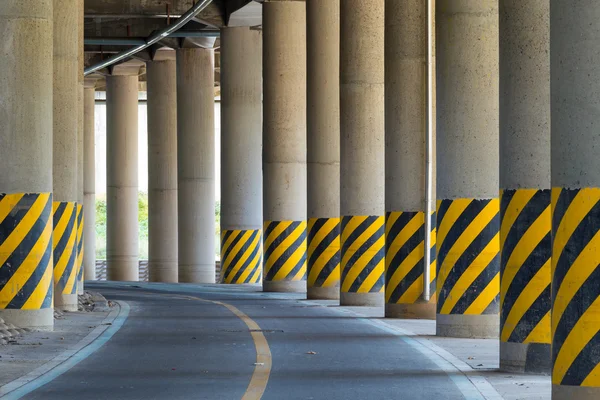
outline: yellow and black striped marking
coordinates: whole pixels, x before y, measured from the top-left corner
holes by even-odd
[[[518,190],[504,190],[501,194],[501,256],[500,337],[503,342],[524,343],[550,343],[550,328],[551,230],[550,190],[520,189]]]
[[[340,218],[311,218],[308,222],[308,287],[321,287],[326,288],[338,286],[340,281]]]
[[[77,283],[82,282],[84,278],[83,257],[84,259],[84,239],[83,235],[84,221],[83,205],[77,203],[77,232],[76,236],[77,250],[76,266],[77,270]]]
[[[53,304],[52,265],[52,193],[32,194],[0,194],[0,309],[15,309],[32,310],[52,308]]]
[[[386,217],[386,228],[385,297],[387,304],[413,304],[421,298],[423,291],[423,273],[425,241],[425,212],[387,212]],[[430,214],[431,221],[430,266],[430,292],[432,305],[436,300],[435,295],[436,273],[436,212]]]
[[[465,314],[470,315],[495,314],[499,313],[499,291],[500,287],[499,268],[499,199],[481,200],[477,199],[438,200],[437,215],[437,255],[438,269],[437,280],[437,314]]]
[[[261,229],[256,230],[223,230],[221,233],[221,283],[233,284],[260,283],[262,268],[262,240]]]
[[[53,202],[53,219],[54,223],[53,238],[54,264],[54,279],[55,289],[57,294],[76,294],[77,287],[76,282],[77,275],[76,264],[77,249],[76,248],[76,202]]]
[[[553,363],[552,382],[556,385],[582,386],[600,388],[600,188],[565,189],[553,188],[552,193],[552,226],[553,236],[552,259],[552,353]]]
[[[341,293],[378,293],[384,291],[385,221],[384,216],[342,216],[342,233],[341,244],[342,248],[341,273]]]
[[[306,279],[307,263],[307,225],[306,221],[265,221],[264,226],[264,281],[301,281]]]

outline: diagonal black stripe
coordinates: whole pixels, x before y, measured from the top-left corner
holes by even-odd
[[[517,324],[510,336],[507,342],[523,343],[532,331],[550,310],[550,301],[551,303],[550,295],[551,293],[550,288],[550,284],[542,291],[542,292],[534,302],[527,310]],[[500,330],[502,331],[504,324],[504,320],[501,320],[501,325]]]
[[[253,242],[257,237],[259,233],[258,231],[253,231],[249,239],[244,243],[242,247],[237,254],[233,259],[230,264],[232,270],[237,264],[243,256],[250,248]],[[252,257],[249,257],[240,268],[234,277],[234,280],[231,282],[235,282],[248,266],[248,264],[252,261]],[[259,247],[257,242],[251,254],[255,254],[255,253]]]
[[[524,290],[527,285],[550,258],[551,248],[551,235],[549,232],[544,238],[528,256],[514,277],[507,290],[501,310],[501,326],[503,326],[509,313],[518,297]],[[504,274],[505,267],[501,262],[501,274]]]
[[[251,281],[253,277],[256,273],[257,269],[261,268],[261,265],[260,258],[254,265],[251,272],[248,275],[245,281],[239,283],[256,283]],[[259,278],[260,280],[260,275]]]
[[[506,214],[506,210],[516,192],[516,190],[512,189],[504,189],[500,198],[500,212],[502,217]]]
[[[38,194],[25,194],[20,200],[13,208],[10,213],[6,216],[4,220],[0,221],[0,243],[2,243],[13,231],[19,223],[25,216],[39,196]],[[0,196],[0,200],[6,196]]]
[[[10,255],[0,269],[0,287],[4,287],[18,270],[24,261],[25,261],[38,240],[43,233],[50,218],[51,208],[51,204],[49,201],[39,217],[35,222],[32,227]],[[12,232],[11,230],[8,234]],[[30,295],[31,293],[26,294]]]
[[[340,239],[339,224],[337,224],[322,240],[316,247],[314,247],[310,256],[308,263],[308,267],[311,268],[315,264],[318,259],[323,253],[325,251],[330,247],[333,242]],[[312,238],[309,238],[309,243],[310,243]]]
[[[266,240],[273,231],[278,225],[282,223],[283,222],[277,221],[270,221],[264,229],[265,230],[264,235],[264,240]]]
[[[55,242],[58,238],[58,242],[54,249],[54,264],[57,265],[62,255],[66,250],[70,236],[74,229],[76,229],[75,225],[75,220],[76,216],[74,211],[69,218],[68,222],[65,229],[61,237],[54,236],[53,239]],[[56,227],[58,223],[55,217],[54,220],[54,227]],[[74,245],[74,252],[76,248]]]
[[[445,238],[443,243],[438,243],[438,258],[441,265],[449,251],[467,228],[488,204],[491,200],[472,200],[455,222],[449,230]],[[443,220],[438,216],[438,227],[442,224]],[[494,234],[499,230],[497,228]],[[497,216],[493,219],[496,220]]]
[[[23,287],[19,291],[6,307],[8,309],[21,309],[33,293],[43,276],[50,261],[52,253],[52,241],[50,240],[46,247],[42,257],[39,262],[34,271]],[[48,308],[43,306],[40,308]],[[50,212],[48,209],[48,215]]]
[[[571,365],[560,383],[562,385],[581,386],[583,382],[586,378],[600,362],[600,353],[598,350],[600,347],[600,329],[584,347]]]
[[[464,273],[468,273],[467,269],[476,258],[495,237],[499,230],[499,216],[497,213],[494,217],[469,245],[461,255],[448,273],[448,275],[439,291],[438,305],[441,307],[450,293],[453,287]],[[494,274],[499,271],[499,257],[497,257],[497,262],[494,267]],[[441,263],[441,250],[438,254],[438,262]]]
[[[315,281],[315,286],[321,287],[333,272],[340,263],[341,257],[341,253],[339,249],[323,267],[320,272]]]
[[[300,271],[303,268],[307,261],[307,255],[305,251],[301,258],[293,268],[290,272],[287,277],[287,279],[292,280]],[[306,280],[306,271],[305,269],[303,276],[299,279],[302,280]]]
[[[59,280],[60,283],[58,287],[64,290],[66,287],[68,280],[72,273],[75,268],[76,251],[72,251],[66,266],[65,270],[64,270],[62,275]],[[76,286],[76,284],[73,285]]]
[[[316,235],[317,233],[329,219],[327,218],[318,218],[314,223],[309,230],[308,235],[308,240],[310,244]]]
[[[380,226],[356,251],[348,260],[346,264],[346,269],[352,268],[361,256],[368,251],[368,249],[380,239],[384,236],[385,232],[384,227]],[[344,246],[344,248],[342,251],[343,255],[348,250],[349,246]],[[385,254],[385,243],[380,250]],[[377,222],[376,217],[372,224]]]
[[[562,189],[556,201],[556,204],[553,205],[552,216],[552,226],[553,232],[556,232],[563,217],[569,207],[579,191],[579,189]]]
[[[374,216],[368,216],[365,220],[358,225],[350,234],[342,244],[342,255],[344,255],[348,250],[360,236],[362,234],[372,225],[377,222],[378,217]],[[347,225],[353,217],[344,217],[342,224],[342,233],[343,233]]]
[[[224,245],[227,241],[229,237],[233,234],[234,231],[232,230],[227,230],[223,236],[223,238],[221,240],[221,249],[222,249]]]
[[[391,281],[393,275],[400,266],[401,264],[410,254],[414,250],[424,241],[424,225],[421,225],[417,231],[406,241],[394,256],[387,264],[386,273],[386,283]],[[386,235],[386,257],[389,257],[389,250],[396,236]],[[421,259],[421,265],[422,263],[422,257]]]
[[[388,231],[386,238],[386,245],[389,246],[398,235],[403,228],[413,220],[413,218],[417,217],[419,213],[417,212],[403,212]]]
[[[252,277],[258,267],[261,265],[260,258],[253,264],[252,263],[257,254],[260,253],[260,241],[256,243],[256,244],[252,250],[247,260],[244,264],[238,271],[234,277],[231,282],[236,284],[246,270],[247,271],[250,267],[252,270],[243,283],[248,283]]]
[[[226,252],[222,256],[222,262],[226,262],[225,261],[231,254],[236,245],[240,242],[245,233],[245,231],[240,231],[239,233],[232,241]],[[227,267],[230,268],[231,264],[230,262]]]
[[[60,202],[53,214],[53,226],[59,225],[58,224],[62,217],[65,211],[68,204],[67,202]]]
[[[480,274],[477,277],[465,292],[461,296],[450,312],[450,314],[464,314],[468,308],[486,288],[495,277],[499,270],[499,254],[496,255]],[[494,307],[487,306],[485,312],[498,314],[499,310],[499,292],[491,303]],[[438,302],[440,305],[440,310],[443,303]],[[444,301],[446,300],[447,296],[444,296]]]
[[[584,283],[580,286],[564,311],[556,327],[552,345],[552,356],[554,362],[564,342],[575,325],[591,305],[600,295],[600,267],[596,266],[597,267]],[[552,286],[555,286],[553,281]]]
[[[501,257],[503,261],[501,261],[503,265],[507,262],[518,243],[525,233],[530,229],[532,225],[550,205],[550,190],[538,190],[521,211],[515,221],[510,227],[503,245]],[[501,218],[504,218],[505,214],[501,214]]]
[[[445,216],[446,213],[453,201],[448,199],[446,200],[442,200],[438,208],[437,209],[436,213],[434,213],[434,218],[437,214],[436,222],[438,225],[440,221],[442,221]]]
[[[423,271],[423,257],[419,261],[399,283],[394,289],[389,299],[388,303],[393,304],[397,304],[400,298],[417,279],[422,279]]]
[[[382,247],[367,264],[358,275],[349,288],[348,292],[353,293],[357,293],[359,289],[362,284],[376,267],[384,258],[385,252]],[[384,278],[382,273],[378,278],[373,287],[369,288],[369,293],[378,292],[384,284]]]
[[[276,237],[265,251],[265,260],[269,258],[272,253],[296,230],[298,226],[302,223],[298,221],[295,221]],[[303,236],[306,237],[306,233],[304,230]]]
[[[306,230],[304,230],[300,236],[290,245],[272,265],[265,278],[265,280],[270,281],[272,280],[285,263],[295,252],[302,244],[306,239]],[[306,253],[305,251],[302,260],[306,261]],[[286,276],[286,280],[292,276],[291,273]],[[267,254],[265,256],[265,260],[269,258]],[[290,235],[288,234],[286,237]]]
[[[552,278],[553,297],[555,297],[558,289],[561,285],[564,278],[573,263],[594,236],[600,229],[600,202],[597,202],[586,216],[580,223],[569,238],[566,243],[563,250],[555,264],[554,274]],[[566,189],[563,190],[563,194],[566,190]],[[554,226],[555,229],[559,226]]]

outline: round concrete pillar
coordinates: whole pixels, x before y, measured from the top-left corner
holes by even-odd
[[[178,257],[179,265],[178,276],[179,282],[204,283],[215,283],[215,174],[214,99],[214,54],[213,49],[187,48],[177,50],[177,125],[178,135],[177,139],[178,187]]]
[[[340,25],[340,0],[314,0],[307,2],[307,150],[307,169],[308,255],[307,298],[312,299],[338,299],[340,290],[340,261],[341,257],[340,244],[340,137],[339,68]]]
[[[386,317],[435,319],[435,295],[427,302],[422,301],[425,246],[425,215],[432,219],[432,229],[435,229],[435,215],[431,211],[425,214],[425,167],[427,124],[428,22],[427,2],[420,0],[386,0],[385,19],[385,150],[385,192],[386,216],[385,313]],[[436,266],[435,261],[435,231],[433,231],[429,251],[431,255],[429,284],[431,293],[435,293]]]
[[[221,29],[221,36],[221,277],[220,282],[229,284],[260,283],[262,275],[262,31],[243,27]]]
[[[437,334],[441,336],[460,337],[498,337],[499,325],[499,262],[498,133],[498,0],[438,0],[436,6],[437,46],[437,145],[439,150],[437,154],[437,260],[438,264],[437,289]]]
[[[174,56],[173,59],[147,62],[148,116],[148,198],[149,258],[148,262],[149,278],[150,282],[178,282],[178,273],[177,254],[178,250],[177,211],[177,85],[176,62]]]
[[[54,322],[52,297],[53,293],[52,263],[52,199],[53,61],[53,23],[52,0],[7,0],[0,3],[0,26],[12,39],[4,43],[4,50],[11,57],[0,57],[0,85],[4,101],[0,102],[0,172],[0,276],[0,316],[4,321],[22,328],[52,329]],[[16,226],[27,228],[19,233]]]
[[[86,80],[84,94],[84,200],[84,237],[86,240],[84,242],[84,278],[87,280],[96,280],[95,255],[95,241],[96,237],[95,228],[95,221],[96,217],[95,208],[95,106],[95,80]]]
[[[384,0],[365,1],[361,0],[346,0],[341,2],[340,101],[341,127],[341,198],[340,209],[342,218],[341,225],[341,282],[340,305],[377,306],[384,304],[384,211],[385,207],[384,192],[384,43]]]
[[[600,230],[600,158],[598,152],[600,141],[598,130],[600,123],[600,66],[598,62],[600,51],[600,3],[594,1],[568,2],[551,0],[550,5],[551,130],[552,238],[552,307],[551,311],[552,355],[552,399],[557,400],[588,400],[600,398]]]
[[[136,73],[132,75],[112,75],[107,77],[107,99],[106,103],[107,111],[107,279],[117,281],[139,281],[138,197],[138,77]]]
[[[549,1],[524,2],[517,0],[501,0],[499,4],[500,86],[500,187],[501,191],[500,210],[501,225],[500,322],[500,367],[505,370],[520,372],[550,372],[550,348],[551,213],[550,176],[550,80]]]
[[[54,16],[53,65],[54,74],[53,85],[53,210],[54,228],[53,235],[54,277],[55,291],[54,298],[55,308],[76,312],[78,306],[77,295],[77,253],[78,211],[77,202],[79,198],[78,191],[78,133],[79,73],[78,24],[74,23],[79,17],[77,0],[54,0],[53,11]]]
[[[263,188],[264,250],[264,266],[263,289],[267,291],[288,292],[306,292],[307,227],[306,218],[306,190],[307,186],[306,153],[306,3],[302,1],[271,1],[263,3],[263,85],[264,90],[263,169],[264,184]]]
[[[84,5],[82,0],[77,1],[78,55],[78,81],[77,85],[78,91],[77,116],[78,121],[77,162],[77,205],[78,209],[77,218],[77,234],[76,238],[77,256],[76,262],[77,278],[77,290],[78,294],[83,294],[84,290],[84,189],[84,92],[84,77],[83,73],[84,67]]]

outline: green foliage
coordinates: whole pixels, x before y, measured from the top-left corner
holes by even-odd
[[[106,259],[106,200],[105,196],[96,196],[96,259]],[[138,196],[138,212],[139,234],[140,259],[148,259],[148,194],[144,192],[140,192]],[[218,257],[220,250],[220,201],[215,201],[215,219],[216,223],[215,232],[215,253]]]

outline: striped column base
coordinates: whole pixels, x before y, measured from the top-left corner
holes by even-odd
[[[303,221],[264,221],[264,267],[263,290],[267,292],[306,292],[307,250],[307,223]]]
[[[83,267],[84,249],[84,239],[83,235],[84,221],[83,204],[77,204],[77,234],[76,238],[77,256],[76,260],[77,282],[77,294],[83,294],[84,290],[84,271]]]
[[[308,222],[308,264],[307,299],[330,299],[335,300],[339,299],[340,291],[340,218],[311,218]]]
[[[262,270],[262,238],[261,229],[255,230],[221,230],[221,271],[220,282],[226,284],[255,284],[260,282]]]
[[[340,305],[355,306],[384,306],[384,278],[385,232],[383,216],[342,216],[341,237],[342,256],[341,265],[341,282]]]
[[[550,190],[526,189],[502,190],[500,204],[501,226],[500,240],[501,256],[500,325],[500,368],[506,371],[536,373],[548,373],[551,369],[550,334],[550,322],[551,294],[550,290],[551,270],[551,201]]]
[[[552,262],[552,353],[553,367],[552,371],[553,399],[600,399],[600,188],[586,188],[576,189],[552,188],[552,225],[553,239]]]
[[[477,338],[497,338],[499,330],[499,293],[500,289],[499,236],[499,199],[455,199],[438,201],[437,214],[437,261],[438,265],[437,284],[437,318],[436,331],[438,336]]]
[[[422,300],[423,290],[423,279],[425,240],[425,212],[387,212],[386,220],[385,301],[385,316],[394,318],[415,319],[435,319],[436,309],[435,283],[436,281],[435,212],[431,213],[431,224],[430,263],[429,268],[430,272],[429,283],[431,297],[427,303]]]
[[[77,270],[76,266],[77,252],[76,242],[77,228],[77,208],[75,202],[53,202],[53,221],[54,227],[53,231],[54,281],[54,304],[57,309],[69,311],[77,311],[78,306],[77,295]]]
[[[0,194],[0,311],[3,319],[19,327],[49,330],[53,328],[54,320],[52,299],[53,295],[52,272],[52,193],[38,193],[20,194]]]

